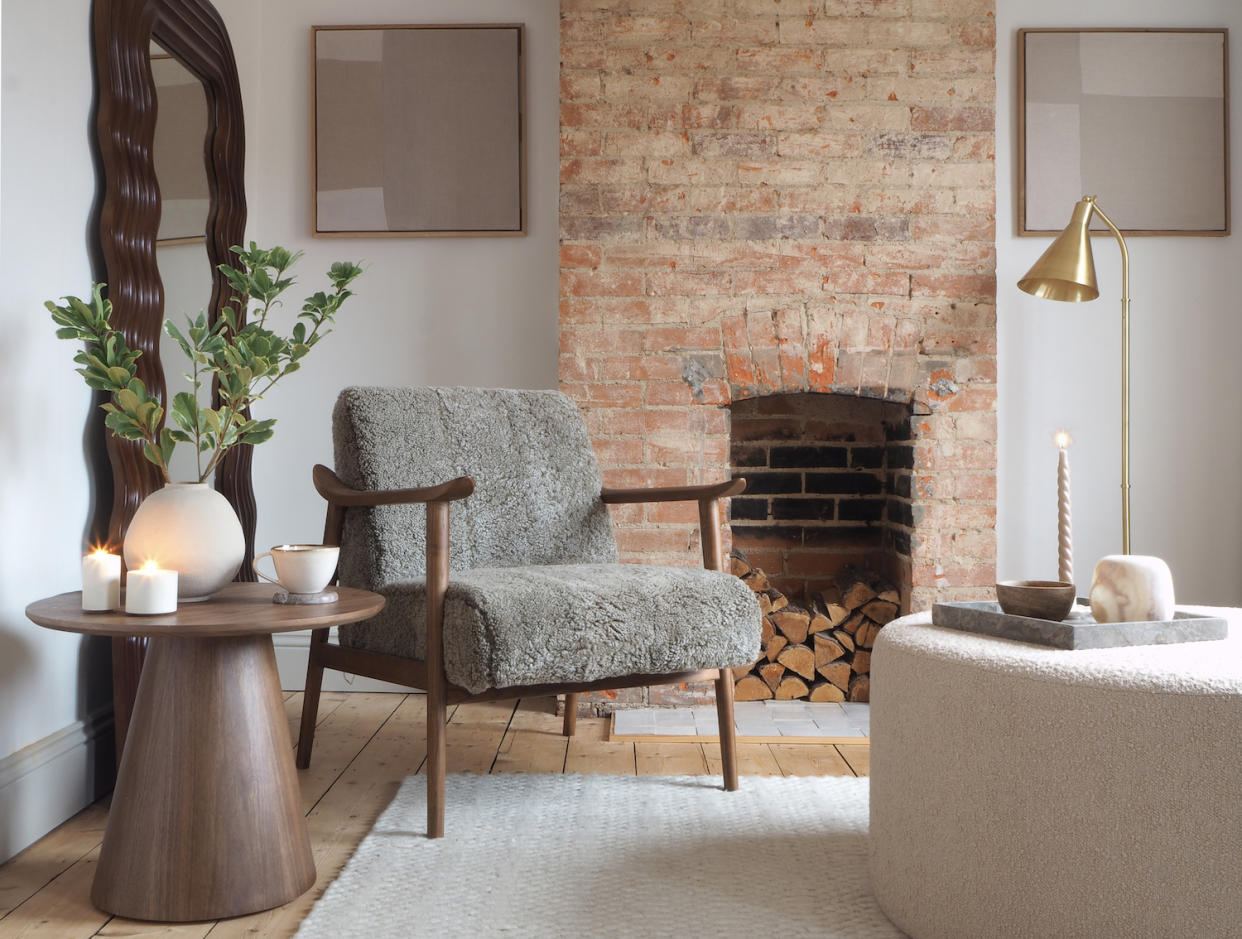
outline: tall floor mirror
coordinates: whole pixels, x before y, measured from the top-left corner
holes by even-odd
[[[235,59],[224,22],[209,0],[95,0],[93,17],[96,88],[96,132],[99,185],[95,217],[95,279],[106,283],[115,325],[141,354],[138,376],[162,399],[168,396],[160,349],[164,316],[205,311],[214,319],[228,300],[228,284],[215,266],[229,260],[229,247],[243,242],[246,219],[243,112]],[[88,435],[100,440],[107,453],[92,466],[95,497],[94,534],[118,546],[141,499],[160,486],[159,476],[134,444],[103,433],[101,411],[94,411]],[[249,447],[239,446],[223,462],[213,482],[235,508],[246,534],[247,552],[239,579],[254,579],[250,571],[256,516]],[[144,640],[131,638],[113,640],[113,678],[118,756],[124,743],[143,658]],[[179,382],[181,369],[174,367],[168,377]]]

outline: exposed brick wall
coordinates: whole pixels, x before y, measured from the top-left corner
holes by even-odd
[[[904,402],[912,408],[914,453],[912,605],[926,609],[934,597],[979,598],[994,579],[995,538],[994,16],[992,0],[561,0],[561,386],[584,408],[608,484],[678,484],[719,480],[729,473],[729,402],[780,392],[827,392]],[[629,560],[692,563],[697,555],[694,505],[625,506],[615,514],[623,553]]]

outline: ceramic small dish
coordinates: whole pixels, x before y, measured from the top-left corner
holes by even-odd
[[[1073,584],[1057,581],[1016,580],[999,582],[995,585],[998,601],[1003,612],[1012,615],[1057,621],[1062,621],[1069,613],[1075,601],[1076,590]]]

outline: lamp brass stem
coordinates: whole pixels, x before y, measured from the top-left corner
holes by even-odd
[[[1122,414],[1121,442],[1122,446],[1121,488],[1122,492],[1122,554],[1131,554],[1130,477],[1130,295],[1129,257],[1127,246],[1121,232],[1108,216],[1093,202],[1094,213],[1098,215],[1115,237],[1120,247],[1122,271],[1122,292],[1121,296],[1122,328],[1121,350],[1122,358],[1121,392]]]

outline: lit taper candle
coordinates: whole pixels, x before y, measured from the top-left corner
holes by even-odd
[[[1070,474],[1068,458],[1068,448],[1073,442],[1072,438],[1066,431],[1058,431],[1054,438],[1059,451],[1057,480],[1058,486],[1058,580],[1067,583],[1073,583],[1073,569],[1070,486]]]

